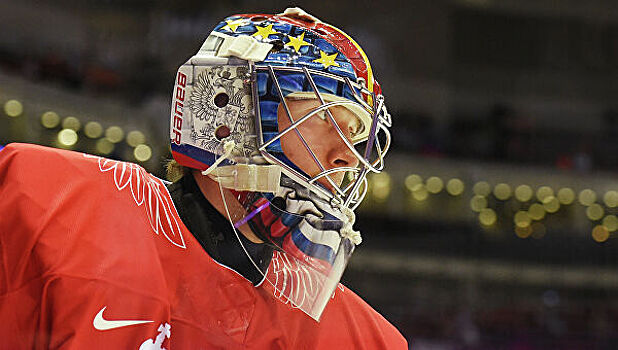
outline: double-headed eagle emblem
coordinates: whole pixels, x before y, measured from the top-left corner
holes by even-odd
[[[216,130],[221,127],[228,127],[230,134],[230,138],[236,142],[235,154],[247,157],[256,149],[255,138],[250,136],[255,134],[250,86],[246,82],[248,69],[244,66],[215,66],[205,68],[198,75],[190,95],[189,105],[194,119],[193,128],[191,135],[192,140],[203,148],[213,153],[217,153],[222,140],[216,136]]]

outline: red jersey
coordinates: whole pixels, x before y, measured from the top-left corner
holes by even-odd
[[[239,274],[213,260],[181,221],[164,183],[137,165],[74,152],[24,144],[11,144],[0,152],[0,250],[2,265],[0,272],[0,349],[138,349],[142,350],[215,349],[407,349],[406,341],[394,327],[349,289],[339,286],[318,323],[299,310],[277,299],[266,283],[257,288]]]

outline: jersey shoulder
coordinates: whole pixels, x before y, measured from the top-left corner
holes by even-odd
[[[2,241],[12,248],[10,254],[18,266],[31,253],[50,266],[90,266],[80,263],[62,265],[54,262],[83,260],[94,261],[95,253],[117,257],[119,261],[134,258],[141,254],[144,260],[156,260],[158,241],[163,240],[163,246],[184,249],[185,243],[181,230],[182,224],[163,182],[137,165],[71,151],[26,144],[9,144],[0,153],[0,212],[9,212],[13,215],[0,215],[0,234]],[[117,271],[128,271],[131,264]],[[69,246],[80,247],[76,250],[65,248]]]
[[[12,185],[23,184],[27,184],[34,187],[38,183],[42,185],[47,183],[58,182],[58,180],[71,181],[75,180],[84,171],[78,172],[76,168],[85,163],[92,162],[92,159],[88,159],[86,155],[82,153],[37,145],[33,144],[13,143],[6,146],[0,153],[0,176],[4,179],[8,178],[16,182]]]
[[[98,219],[94,221],[84,222],[84,228],[88,227],[89,231],[96,231],[95,222],[124,230],[122,223],[129,223],[136,229],[145,225],[157,234],[163,233],[173,245],[184,247],[184,241],[180,232],[182,226],[178,214],[163,180],[156,177],[137,164],[71,151],[29,144],[8,144],[0,153],[0,193],[3,199],[0,203],[10,208],[17,214],[21,213],[35,221],[41,216],[32,215],[32,210],[43,212],[57,220],[66,219],[68,226],[77,227],[77,218]]]
[[[6,146],[0,153],[0,178],[4,191],[21,192],[30,196],[26,198],[39,200],[42,204],[51,200],[62,201],[69,201],[68,195],[76,196],[74,200],[80,200],[86,198],[104,197],[119,202],[132,197],[138,206],[142,205],[145,193],[154,188],[159,191],[157,197],[162,197],[166,192],[164,182],[148,172],[139,165],[127,162],[109,159],[84,153],[47,147],[38,145],[14,143]]]
[[[5,205],[11,205],[16,215],[23,209],[22,214],[32,217],[33,211],[60,214],[64,213],[69,214],[69,222],[71,222],[70,215],[80,207],[86,210],[90,209],[100,201],[108,201],[113,200],[116,205],[122,205],[123,198],[112,191],[114,180],[110,181],[105,179],[104,172],[105,166],[116,166],[123,163],[77,152],[30,144],[9,144],[0,153],[0,178],[2,198]],[[122,174],[127,178],[131,175],[128,171]],[[60,216],[54,215],[54,219]]]

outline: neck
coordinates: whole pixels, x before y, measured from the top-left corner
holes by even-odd
[[[214,208],[226,218],[233,217],[237,214],[244,216],[246,211],[234,196],[226,189],[221,189],[219,183],[202,174],[199,170],[194,170],[192,173],[199,188],[206,199],[211,203]],[[251,230],[247,223],[236,229],[249,240],[254,243],[264,243]],[[225,203],[222,196],[225,195]]]

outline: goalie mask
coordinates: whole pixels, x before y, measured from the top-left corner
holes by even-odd
[[[366,175],[370,172],[380,172],[383,166],[383,158],[390,145],[390,116],[387,112],[379,84],[375,80],[366,56],[358,44],[340,30],[322,22],[297,9],[289,9],[282,15],[234,15],[217,25],[195,56],[179,68],[173,93],[170,135],[173,158],[181,165],[199,170],[218,184],[225,213],[238,237],[254,235],[275,248],[271,261],[252,261],[268,283],[262,283],[263,288],[271,289],[274,295],[318,320],[338,283],[355,246],[361,242],[360,234],[352,229],[355,208],[359,205],[367,189]]]

